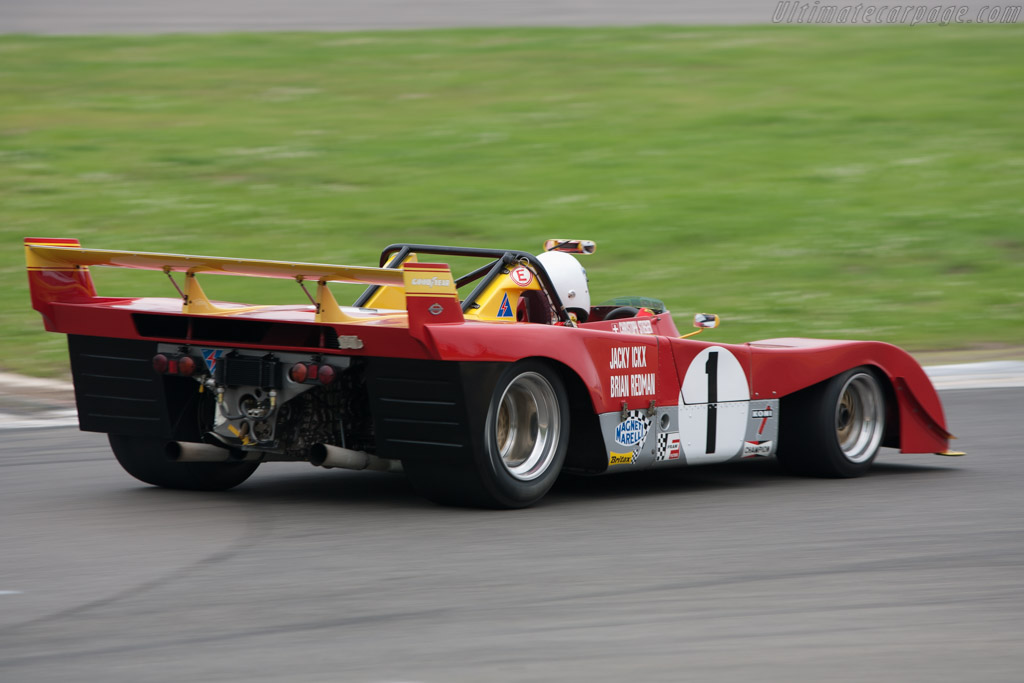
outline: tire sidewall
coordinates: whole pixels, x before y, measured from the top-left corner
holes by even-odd
[[[866,459],[860,462],[854,462],[847,458],[842,449],[835,427],[835,412],[843,390],[850,378],[860,374],[868,375],[876,385],[881,400],[880,413],[876,419],[881,423],[878,427],[884,434],[886,411],[883,384],[877,372],[873,368],[865,366],[851,369],[833,378],[829,381],[821,407],[822,424],[828,425],[829,434],[823,434],[827,441],[825,454],[837,472],[844,477],[859,477],[869,470],[878,454],[878,448]]]
[[[482,456],[482,473],[494,497],[510,507],[525,507],[537,501],[551,488],[558,477],[565,459],[569,437],[569,406],[564,384],[557,372],[549,365],[541,361],[529,360],[518,362],[510,366],[501,374],[492,391],[484,425]],[[514,379],[525,372],[533,372],[541,376],[552,386],[559,415],[559,432],[553,457],[545,471],[533,480],[525,481],[515,478],[506,468],[502,461],[498,447],[494,427],[503,394]]]

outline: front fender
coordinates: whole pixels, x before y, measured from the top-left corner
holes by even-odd
[[[948,449],[949,434],[939,396],[922,368],[913,357],[898,347],[881,342],[820,340],[797,338],[784,338],[750,342],[752,391],[764,397],[780,398],[823,381],[855,367],[873,366],[887,377],[898,405],[900,451],[907,453],[941,452]]]

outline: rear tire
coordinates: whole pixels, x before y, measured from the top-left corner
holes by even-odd
[[[565,387],[557,373],[542,361],[527,360],[510,365],[499,377],[492,391],[483,425],[482,445],[467,461],[448,465],[410,460],[403,465],[416,490],[433,501],[441,504],[506,509],[527,507],[539,501],[553,485],[560,472],[566,456],[569,436],[569,407]]]
[[[879,450],[885,429],[886,405],[881,380],[874,369],[862,367],[850,370],[782,400],[778,460],[790,473],[807,476],[846,478],[861,476],[868,471]]]
[[[165,488],[189,490],[217,491],[230,489],[244,482],[258,468],[259,462],[176,462],[166,457],[163,451],[167,441],[154,438],[109,434],[109,442],[117,460],[130,475],[145,483]]]

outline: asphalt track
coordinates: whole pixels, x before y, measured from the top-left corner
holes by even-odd
[[[1024,457],[1015,428],[1024,404],[1024,388],[943,391],[950,424],[967,459],[886,453],[868,477],[847,481],[792,479],[770,461],[560,482],[541,506],[520,512],[484,512],[438,508],[416,497],[401,476],[316,470],[306,465],[266,464],[246,485],[222,495],[173,492],[142,486],[120,471],[101,436],[67,427],[0,431],[0,681],[537,681],[1021,681],[1024,665]],[[90,0],[0,0],[0,33],[140,33],[662,23],[768,23],[777,2],[566,0],[381,0],[261,0]]]
[[[523,0],[174,0],[0,0],[0,33],[73,34],[133,34],[303,30],[334,31],[460,27],[647,25],[651,24],[742,24],[771,23],[779,6],[779,0]],[[962,1],[955,6],[969,8],[964,18],[975,18],[982,7],[1007,6],[1003,3]],[[858,2],[819,2],[795,0],[802,5],[857,5],[893,8],[892,3]],[[952,3],[919,0],[898,5],[919,8],[953,7]]]
[[[438,508],[416,497],[401,475],[316,470],[305,464],[265,464],[249,482],[232,492],[212,494],[167,491],[140,485],[120,470],[101,435],[79,433],[73,428],[4,431],[0,453],[0,681],[571,681],[1021,681],[1024,656],[1024,456],[1016,427],[1024,401],[1024,388],[942,391],[950,424],[968,458],[886,453],[867,478],[839,481],[789,478],[772,461],[562,481],[540,506],[525,511],[492,512]]]

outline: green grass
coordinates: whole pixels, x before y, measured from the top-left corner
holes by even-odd
[[[935,27],[676,27],[88,38],[0,37],[0,325],[0,367],[38,374],[60,374],[67,368],[62,337],[46,333],[28,300],[20,243],[23,236],[77,237],[92,247],[371,264],[387,242],[414,241],[536,250],[546,237],[595,238],[600,250],[586,261],[595,301],[631,293],[666,299],[682,329],[696,310],[719,313],[724,326],[701,337],[731,342],[785,335],[880,339],[920,350],[1021,343],[1024,333],[1024,37],[1022,26]],[[203,282],[211,296],[262,303],[303,300],[295,284],[209,277]],[[96,275],[103,294],[171,294],[160,274],[106,270]]]

